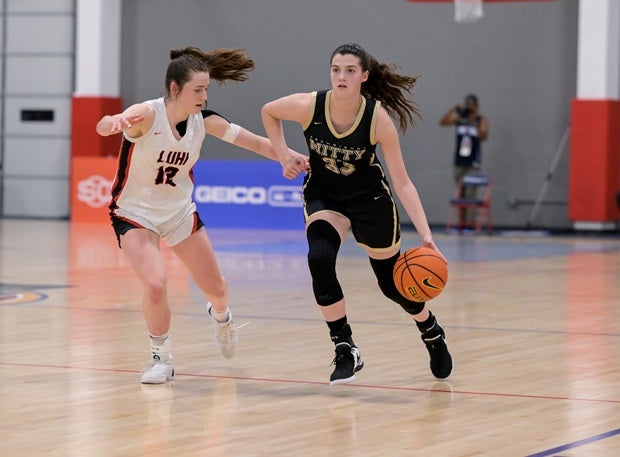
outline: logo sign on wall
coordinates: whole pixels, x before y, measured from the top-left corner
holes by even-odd
[[[194,178],[195,182],[194,197],[199,213],[206,227],[225,228],[295,229],[303,229],[303,204],[301,187],[303,180],[303,175],[294,180],[288,180],[282,176],[282,169],[280,163],[273,161],[245,161],[199,160],[194,167]]]
[[[70,199],[71,209],[71,222],[101,222],[109,224],[108,207],[111,197],[110,191],[116,168],[116,158],[78,156],[72,159]]]

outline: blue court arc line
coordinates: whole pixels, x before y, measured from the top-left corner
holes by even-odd
[[[575,448],[581,446],[620,434],[620,429],[616,429],[611,431],[577,441],[551,449],[537,453],[529,455],[525,457],[544,457],[552,455],[559,452]]]

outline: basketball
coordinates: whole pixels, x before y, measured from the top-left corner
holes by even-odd
[[[418,302],[424,302],[432,299],[438,296],[444,289],[446,285],[448,277],[448,270],[446,261],[433,249],[421,246],[408,249],[399,256],[394,267],[393,274],[395,284],[397,289],[405,298]]]

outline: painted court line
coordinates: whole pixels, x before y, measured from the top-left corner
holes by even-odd
[[[526,456],[527,457],[545,457],[550,456],[559,452],[572,449],[608,438],[615,436],[620,434],[620,429],[616,429],[611,431],[607,432],[591,437],[580,440],[548,450]]]
[[[435,392],[462,395],[490,397],[518,398],[583,402],[620,404],[620,400],[610,399],[594,399],[588,398],[525,394],[494,392],[471,391],[461,390],[420,388],[401,386],[378,385],[354,383],[346,384],[345,388],[370,389],[397,391]],[[329,382],[290,379],[268,378],[245,376],[216,375],[177,372],[176,377],[192,377],[214,379],[225,379],[249,381],[306,385],[329,385]],[[134,370],[115,369],[61,365],[39,364],[0,362],[0,366],[28,367],[39,368],[52,368],[85,371],[94,371],[114,373],[128,373],[137,374],[141,372]]]

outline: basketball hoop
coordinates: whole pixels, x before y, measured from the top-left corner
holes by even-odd
[[[479,20],[483,17],[483,0],[454,0],[455,13],[454,16],[454,21],[458,23],[470,23],[475,22]]]

